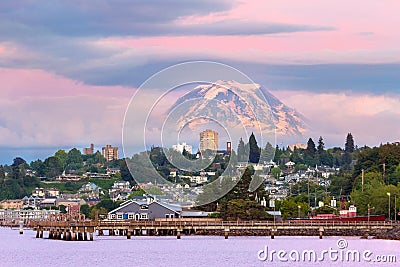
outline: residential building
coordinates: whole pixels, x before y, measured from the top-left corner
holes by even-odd
[[[83,154],[86,155],[90,155],[94,154],[94,144],[91,144],[89,148],[84,148],[83,150]]]
[[[128,181],[115,181],[113,185],[109,190],[109,195],[111,200],[112,199],[114,201],[122,200],[126,200],[132,191],[130,184]]]
[[[200,151],[210,150],[214,150],[214,151],[218,150],[218,133],[214,131],[208,129],[200,133]]]
[[[22,209],[24,205],[24,201],[21,199],[15,199],[13,200],[6,200],[0,201],[0,207],[3,209]]]
[[[52,197],[59,197],[60,193],[59,189],[55,188],[35,188],[32,192],[32,196],[35,197],[43,198]]]
[[[79,196],[82,197],[93,199],[94,198],[99,198],[101,191],[101,187],[100,187],[95,184],[91,182],[88,183],[83,185],[82,186],[78,191]]]
[[[172,146],[172,148],[176,151],[181,152],[179,153],[183,153],[184,150],[190,154],[192,154],[192,146],[187,144],[184,142],[181,144],[177,144]]]
[[[24,208],[31,208],[35,209],[39,207],[40,207],[40,205],[42,200],[43,199],[38,196],[33,196],[33,195],[29,197],[26,196],[22,199],[24,203]]]
[[[0,221],[22,221],[26,222],[30,220],[44,220],[49,219],[51,215],[59,214],[61,212],[58,210],[34,210],[30,209],[26,210],[20,209],[15,210],[5,209],[0,209]]]
[[[70,181],[80,181],[82,178],[83,177],[79,175],[69,174],[65,174],[65,170],[62,175],[56,177],[56,180],[59,181],[65,182]]]
[[[118,160],[118,147],[113,147],[110,145],[106,145],[106,146],[102,148],[102,154],[103,156],[107,161]]]
[[[116,173],[120,173],[120,169],[118,168],[107,168],[106,173],[108,176],[118,174]]]

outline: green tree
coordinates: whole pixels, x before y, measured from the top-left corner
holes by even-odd
[[[306,217],[310,211],[310,208],[307,202],[296,201],[294,198],[287,198],[285,199],[276,203],[277,207],[281,212],[282,216],[283,219],[294,218],[298,218],[299,216],[299,209],[300,211],[300,216],[302,217]],[[300,205],[300,210],[299,208]]]
[[[272,168],[270,172],[271,176],[277,179],[279,179],[279,178],[281,174],[281,169],[279,167],[276,167]]]
[[[267,142],[267,143],[264,149],[262,149],[260,157],[260,162],[265,163],[267,163],[274,160],[275,153],[275,149],[270,142]]]
[[[57,151],[54,156],[57,157],[60,161],[63,167],[64,168],[65,168],[67,163],[68,155],[65,150],[60,149],[60,150]]]
[[[302,163],[304,162],[299,152],[299,149],[295,146],[292,153],[291,152],[290,159],[291,161],[297,164]]]
[[[245,146],[245,145],[242,138],[240,138],[238,146],[238,150],[237,154],[238,162],[248,162],[248,155],[246,155]]]
[[[280,160],[282,155],[283,155],[283,151],[280,149],[278,145],[276,145],[275,151],[274,162],[278,164],[280,164]]]
[[[305,156],[305,163],[308,165],[316,165],[317,163],[316,158],[315,160],[316,149],[314,141],[313,142],[312,138],[309,138],[308,142],[307,143],[307,147],[304,152]]]
[[[1,164],[0,167],[0,184],[2,184],[5,178],[5,173],[4,168]]]
[[[354,140],[352,134],[350,133],[348,133],[346,139],[345,148],[345,152],[350,153],[354,152],[354,148],[355,148],[354,144]]]
[[[32,161],[30,164],[30,168],[35,171],[36,171],[36,173],[40,176],[44,175],[43,173],[39,173],[43,170],[43,162],[39,159],[35,161]]]
[[[67,212],[67,207],[64,205],[59,205],[58,207],[60,211],[62,214],[66,214]]]
[[[227,209],[225,216],[227,220],[263,220],[271,217],[265,212],[265,208],[256,202],[242,199],[233,199],[228,202]]]
[[[46,159],[43,164],[44,170],[44,175],[49,178],[51,178],[55,177],[59,175],[63,172],[63,168],[62,163],[59,158],[53,156]]]
[[[323,140],[322,136],[320,136],[318,142],[317,151],[319,155],[322,155],[324,151],[325,145],[323,141]]]
[[[83,167],[83,160],[81,152],[77,149],[75,147],[68,152],[67,161],[66,159],[67,167],[68,169],[73,170],[77,170]]]
[[[306,155],[310,157],[314,157],[316,152],[316,149],[314,141],[313,142],[312,138],[309,138],[308,142],[307,143],[307,147],[305,151]]]
[[[255,137],[253,133],[252,133],[249,139],[249,162],[251,163],[255,163],[255,164],[259,163],[260,157],[260,149],[258,145]]]
[[[90,209],[89,205],[85,204],[83,205],[81,205],[80,209],[80,213],[84,214],[86,218],[89,218]]]
[[[136,184],[136,183],[133,176],[132,176],[131,172],[128,167],[126,160],[130,160],[128,159],[124,160],[121,160],[120,163],[120,167],[121,179],[125,181],[129,181],[131,185]]]
[[[108,211],[106,208],[102,207],[99,207],[95,206],[93,207],[92,207],[89,214],[89,218],[93,219],[100,219],[101,217],[106,218],[108,213]]]

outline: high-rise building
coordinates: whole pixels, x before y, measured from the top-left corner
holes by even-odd
[[[118,147],[113,147],[110,145],[106,145],[106,147],[103,147],[102,150],[102,154],[103,156],[107,161],[118,160]]]
[[[192,146],[187,144],[184,142],[181,144],[173,145],[172,148],[176,151],[181,152],[179,153],[183,153],[184,150],[190,154],[192,154]]]
[[[218,150],[218,133],[214,131],[208,129],[200,133],[200,151],[203,151],[208,149],[211,150]]]
[[[94,152],[94,144],[91,144],[89,148],[84,148],[83,150],[83,154],[86,155],[92,155]]]

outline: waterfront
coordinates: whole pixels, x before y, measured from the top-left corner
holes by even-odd
[[[310,263],[300,262],[296,263],[290,262],[281,262],[276,259],[272,262],[258,260],[258,251],[263,250],[266,245],[269,250],[313,250],[320,251],[331,248],[338,249],[337,241],[340,237],[325,237],[321,240],[316,237],[287,237],[279,236],[272,240],[268,237],[231,237],[227,240],[220,236],[184,236],[179,240],[172,236],[166,237],[152,237],[148,236],[134,237],[130,240],[119,236],[96,236],[94,242],[70,242],[35,238],[35,231],[25,230],[23,235],[19,235],[18,231],[7,228],[0,228],[0,244],[1,266],[86,266],[120,266],[125,265],[140,266],[268,266],[369,266],[374,264],[347,262],[333,262],[328,259],[323,262]],[[371,258],[377,255],[395,255],[398,263],[400,259],[400,254],[396,249],[399,245],[398,241],[380,240],[367,240],[356,237],[346,237],[345,239],[348,243],[348,249],[361,251],[369,250],[374,254]],[[380,263],[375,266],[396,266],[396,263]]]

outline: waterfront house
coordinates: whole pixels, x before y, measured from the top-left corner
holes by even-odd
[[[115,209],[108,213],[108,219],[113,220],[121,220],[125,219],[136,220],[153,220],[159,218],[179,218],[182,211],[181,207],[179,206],[157,201],[150,202],[149,197],[147,201],[139,201],[129,200],[121,204],[121,206]]]

